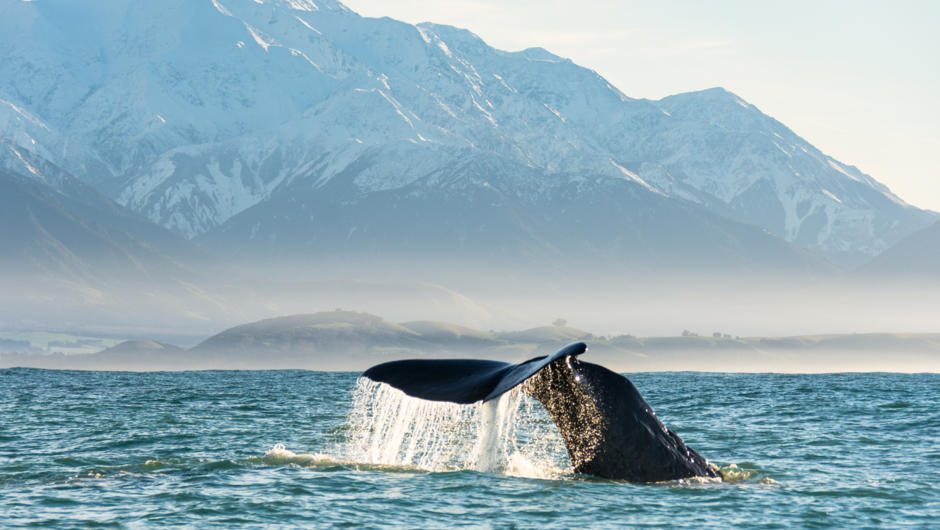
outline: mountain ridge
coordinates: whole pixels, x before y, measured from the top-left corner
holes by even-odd
[[[412,25],[386,18],[362,18],[338,2],[226,0],[170,1],[157,6],[130,0],[77,7],[51,1],[6,5],[0,51],[8,59],[0,68],[0,97],[30,113],[39,124],[12,118],[0,132],[23,145],[36,140],[48,158],[139,213],[190,238],[251,240],[258,230],[252,221],[233,233],[236,217],[267,203],[274,212],[285,207],[279,200],[301,188],[309,193],[308,210],[317,201],[348,202],[350,196],[322,197],[336,180],[349,183],[353,195],[361,196],[461,180],[515,187],[517,202],[558,202],[569,187],[623,180],[676,203],[688,202],[853,267],[938,217],[906,204],[872,178],[825,155],[749,103],[721,88],[653,100],[631,99],[595,72],[536,47],[514,53],[496,50],[468,30],[430,23]],[[503,171],[481,170],[463,177],[451,173],[482,157]],[[297,228],[267,217],[269,242]],[[84,20],[93,25],[89,39],[75,40],[73,25]],[[337,238],[356,226],[354,220],[334,233]],[[307,219],[302,222],[314,232],[322,229]],[[525,232],[527,228],[508,224],[505,230]],[[53,132],[44,141],[36,127]],[[241,248],[263,253],[267,246]]]

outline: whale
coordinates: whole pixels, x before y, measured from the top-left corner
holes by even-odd
[[[567,345],[550,355],[537,357],[518,364],[489,360],[467,359],[418,359],[391,361],[374,366],[362,373],[363,377],[389,385],[415,398],[464,404],[490,401],[517,387],[541,403],[559,430],[575,473],[636,483],[656,483],[698,477],[718,479],[724,478],[717,467],[685,444],[677,434],[665,426],[629,379],[602,366],[580,360],[580,356],[589,349],[583,341]]]

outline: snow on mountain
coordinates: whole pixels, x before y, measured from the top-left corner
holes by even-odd
[[[330,194],[435,193],[431,188],[448,183],[452,194],[488,183],[513,193],[513,202],[548,205],[573,189],[624,181],[652,196],[696,204],[718,214],[759,226],[784,239],[852,264],[873,255],[934,219],[933,214],[912,208],[870,177],[827,156],[737,96],[720,89],[675,96],[658,101],[631,99],[596,73],[537,47],[514,53],[493,49],[470,31],[434,24],[412,25],[386,18],[363,18],[333,0],[193,0],[85,2],[45,1],[4,3],[0,13],[0,134],[16,146],[36,140],[31,148],[145,216],[188,237],[235,239],[236,216],[272,210],[291,193],[332,205]],[[298,229],[255,218],[241,238]],[[321,230],[309,216],[293,219],[314,233]]]
[[[281,187],[269,198],[231,218],[218,228],[201,236],[198,241],[217,253],[237,259],[241,256],[257,256],[263,266],[286,263],[319,264],[326,271],[340,262],[343,273],[363,272],[368,274],[400,269],[402,275],[448,282],[494,270],[503,271],[492,286],[539,276],[590,270],[597,277],[619,277],[631,273],[663,275],[687,272],[691,266],[701,274],[798,273],[812,277],[830,272],[832,267],[814,255],[800,250],[754,226],[736,222],[695,205],[652,192],[632,180],[598,175],[545,175],[543,170],[485,153],[464,157],[403,186],[364,193],[358,183],[360,174],[383,165],[390,153],[380,152],[373,157],[363,156],[354,170],[348,170],[316,188],[303,179]],[[406,161],[427,148],[405,143],[406,151],[396,154]]]
[[[672,117],[670,128],[651,132],[650,139],[657,145],[675,146],[670,152],[659,158],[657,167],[648,166],[641,172],[648,180],[667,192],[728,211],[736,218],[752,222],[789,241],[827,254],[845,263],[856,264],[882,251],[894,242],[936,218],[934,214],[911,207],[871,177],[824,154],[780,123],[764,114],[732,93],[718,88],[701,92],[671,96],[656,103]],[[652,154],[640,152],[641,159],[653,160]]]
[[[225,139],[279,124],[323,97],[330,89],[329,77],[310,65],[305,57],[282,47],[261,48],[251,36],[262,34],[241,20],[221,14],[211,1],[168,0],[157,4],[128,0],[113,2],[84,2],[79,4],[56,1],[6,3],[0,10],[0,51],[5,59],[0,65],[0,77],[4,80],[2,92],[9,100],[29,110],[65,136],[76,138],[107,161],[110,175],[81,175],[97,186],[113,190],[135,169],[146,165],[171,148]]]
[[[35,167],[30,167],[30,158],[34,155],[45,161],[69,165],[87,174],[93,174],[105,170],[105,165],[94,152],[75,141],[59,134],[34,115],[11,102],[0,99],[0,167],[18,171],[27,176],[40,180],[45,179],[45,174]],[[55,187],[56,183],[47,183]]]

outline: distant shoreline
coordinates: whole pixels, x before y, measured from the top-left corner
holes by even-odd
[[[328,372],[358,372],[380,362],[405,358],[480,358],[517,361],[549,353],[570,342],[585,341],[590,347],[583,360],[602,364],[620,372],[787,373],[940,373],[940,333],[881,333],[814,335],[783,337],[738,337],[717,333],[705,337],[689,332],[672,337],[599,336],[560,324],[515,331],[483,331],[439,321],[392,323],[369,313],[334,311],[269,319],[230,328],[188,349],[151,340],[130,340],[92,354],[67,354],[16,353],[0,355],[0,369],[14,367],[71,370],[140,371],[248,370],[308,370]]]

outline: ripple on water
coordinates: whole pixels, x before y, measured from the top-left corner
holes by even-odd
[[[892,401],[894,402],[885,403],[879,406],[880,408],[885,409],[903,409],[912,407],[913,403],[908,402],[904,401]]]
[[[402,398],[357,385],[357,374],[303,372],[202,372],[150,374],[0,370],[0,514],[5,526],[165,526],[228,527],[238,525],[309,526],[535,526],[611,528],[634,526],[757,527],[930,527],[940,516],[936,488],[940,456],[935,445],[940,429],[940,377],[929,374],[638,374],[630,376],[659,413],[690,445],[720,464],[725,482],[688,480],[648,486],[573,475],[554,427],[520,395],[493,408],[409,408]]]

